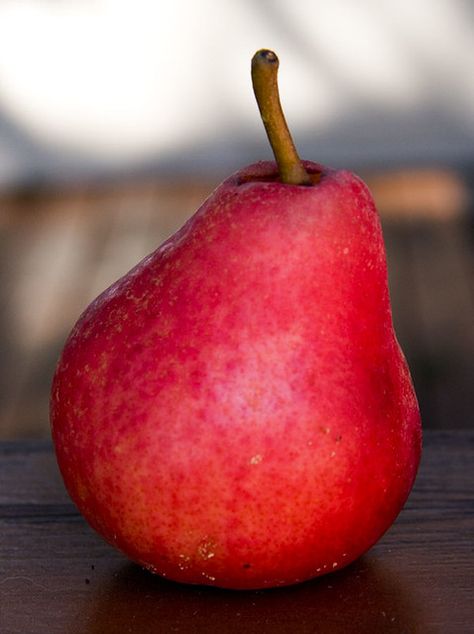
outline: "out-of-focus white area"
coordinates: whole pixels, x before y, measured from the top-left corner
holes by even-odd
[[[250,84],[250,58],[259,47],[273,48],[280,57],[280,92],[285,111],[302,156],[332,164],[369,164],[394,161],[460,162],[474,159],[474,4],[468,0],[312,0],[285,1],[181,0],[170,2],[147,0],[4,0],[0,5],[0,184],[36,179],[50,179],[151,166],[157,169],[197,173],[235,169],[242,163],[270,156]]]

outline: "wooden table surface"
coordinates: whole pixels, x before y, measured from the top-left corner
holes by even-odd
[[[219,633],[345,633],[382,634],[387,632],[460,634],[474,631],[473,575],[474,497],[474,431],[447,432],[431,431],[426,433],[423,460],[413,493],[394,526],[368,554],[346,569],[298,586],[267,591],[235,592],[202,587],[183,586],[153,576],[128,561],[99,538],[80,517],[64,491],[50,443],[17,441],[0,443],[0,631],[4,634],[166,633],[170,632]]]

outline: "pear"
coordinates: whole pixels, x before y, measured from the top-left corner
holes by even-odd
[[[370,548],[393,523],[412,489],[421,453],[420,415],[408,368],[394,333],[387,282],[386,258],[379,217],[368,189],[356,175],[299,159],[281,111],[276,82],[278,60],[274,52],[258,51],[252,61],[254,89],[277,162],[260,162],[244,168],[224,181],[177,233],[99,296],[83,313],[67,340],[54,377],[51,400],[51,426],[59,466],[70,495],[90,525],[108,541],[146,569],[177,581],[239,589],[288,585],[343,568]]]

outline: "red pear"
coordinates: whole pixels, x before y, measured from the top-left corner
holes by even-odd
[[[295,159],[289,144],[290,176],[274,163],[264,162],[246,167],[226,180],[177,233],[97,298],[83,313],[68,339],[57,368],[52,389],[51,422],[58,461],[68,491],[87,521],[108,541],[141,565],[173,580],[232,588],[261,588],[295,583],[345,567],[372,546],[394,522],[413,485],[421,450],[420,416],[408,368],[393,330],[387,282],[386,260],[379,218],[368,189],[354,174]],[[254,57],[254,83],[259,97],[259,77],[276,76],[277,58],[266,50]],[[268,112],[259,99],[264,123]]]

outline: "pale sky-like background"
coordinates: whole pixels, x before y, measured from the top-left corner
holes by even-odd
[[[3,0],[0,5],[0,185],[35,180],[68,179],[83,175],[151,168],[167,173],[225,173],[253,160],[270,156],[250,84],[250,58],[258,48],[273,48],[279,56],[281,100],[301,154],[306,158],[348,167],[409,162],[462,163],[474,161],[474,2],[467,0],[281,0],[177,0],[173,2],[146,0]]]

